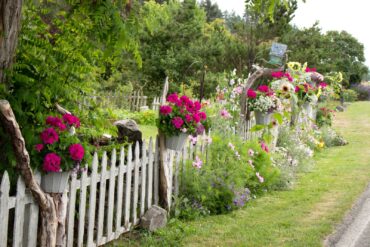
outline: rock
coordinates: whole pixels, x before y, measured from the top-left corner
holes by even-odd
[[[142,137],[142,133],[139,128],[137,124],[134,120],[130,119],[125,119],[127,120],[121,120],[114,122],[114,125],[117,126],[118,132],[118,136],[117,140],[119,143],[130,142],[128,143],[133,143],[133,155],[135,148],[136,142],[138,142],[140,147],[140,158],[142,152],[141,148],[143,143]]]
[[[342,112],[346,109],[342,106],[340,105],[336,107],[336,110],[340,112]]]
[[[141,219],[141,227],[150,231],[151,232],[155,231],[160,228],[163,228],[167,223],[167,211],[164,209],[156,205],[152,205],[148,210]]]

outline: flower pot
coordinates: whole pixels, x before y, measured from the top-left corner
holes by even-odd
[[[71,172],[50,172],[43,175],[42,178],[41,182],[41,186],[44,191],[48,193],[63,193],[65,190],[67,186],[70,173]]]
[[[166,148],[171,150],[178,151],[182,150],[188,137],[188,135],[186,134],[181,133],[180,135],[176,136],[166,136]]]
[[[255,118],[256,120],[256,124],[259,125],[266,125],[270,124],[271,120],[271,115],[273,114],[269,113],[265,113],[257,111],[254,111]]]
[[[313,118],[314,116],[314,112],[313,107],[309,102],[305,102],[302,106],[302,107],[306,114],[310,119],[315,119]]]

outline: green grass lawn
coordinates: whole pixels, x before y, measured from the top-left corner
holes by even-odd
[[[142,132],[143,136],[143,138],[148,141],[149,141],[149,138],[152,137],[154,141],[158,131],[156,126],[148,125],[140,125],[139,128]]]
[[[154,234],[143,233],[139,238],[135,232],[119,241],[114,243],[115,246],[232,246],[295,246],[322,246],[323,239],[333,231],[336,224],[340,222],[346,212],[365,188],[370,179],[370,102],[359,102],[351,104],[345,113],[336,113],[335,128],[344,135],[350,144],[346,146],[327,149],[316,155],[315,159],[317,164],[311,172],[300,174],[296,185],[292,190],[269,193],[249,203],[244,209],[238,210],[226,215],[212,216],[189,222],[181,222],[173,219],[168,226]]]

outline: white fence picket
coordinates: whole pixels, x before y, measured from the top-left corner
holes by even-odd
[[[141,181],[140,204],[140,217],[142,217],[144,215],[145,211],[145,206],[146,190],[147,172],[147,158],[145,140],[142,145],[142,149],[141,168]]]
[[[73,173],[72,172],[71,180],[69,188],[69,203],[68,208],[67,227],[67,245],[68,247],[72,247],[73,246],[74,234],[74,230],[75,210],[76,197],[77,185],[77,174]]]
[[[39,208],[36,202],[30,193],[27,195],[31,198],[31,202],[29,206],[29,215],[28,224],[29,225],[25,226],[28,231],[26,239],[24,241],[24,246],[33,247],[37,245],[37,241],[38,223]],[[40,184],[41,178],[41,174],[36,172],[35,177],[36,181]]]
[[[77,243],[78,247],[82,247],[83,245],[84,236],[85,222],[86,202],[87,179],[87,165],[86,167],[82,173],[80,183],[80,197],[79,214],[78,233],[78,238]]]
[[[134,172],[134,180],[133,197],[132,216],[133,224],[136,224],[138,220],[137,217],[138,195],[139,179],[139,171],[140,159],[139,154],[140,156],[140,149],[139,144],[140,143],[136,142],[135,149],[135,153]]]
[[[25,195],[25,185],[23,179],[19,176],[17,183],[17,189],[16,204],[15,211],[14,224],[13,247],[15,247],[22,246],[23,234],[24,213],[25,207],[25,201],[24,203]]]
[[[114,202],[115,183],[116,165],[116,151],[115,149],[112,151],[111,160],[109,185],[108,204],[108,209],[107,216],[108,214],[107,221],[107,241],[114,239],[113,228],[113,222]]]
[[[131,197],[131,193],[132,173],[132,165],[133,167],[132,160],[132,146],[130,145],[128,149],[127,168],[126,175],[126,179],[125,198],[124,224],[126,229],[129,229],[130,227],[130,215]]]
[[[97,245],[100,245],[104,243],[103,234],[104,226],[104,222],[105,216],[104,218],[105,204],[106,197],[105,199],[106,189],[106,173],[107,159],[107,155],[105,151],[103,154],[101,173],[100,180],[100,184],[99,205],[98,217],[97,234]]]
[[[157,205],[158,205],[159,199],[159,194],[158,196],[159,190],[159,139],[157,135],[155,146],[154,164],[154,174],[153,172],[154,180],[154,204]]]
[[[147,208],[151,208],[150,207],[152,204],[153,186],[153,142],[151,137],[149,141],[148,156],[148,174],[147,199]]]
[[[0,189],[0,247],[6,247],[7,245],[8,229],[9,209],[9,199],[10,183],[8,173],[5,171],[2,178]]]
[[[124,148],[122,147],[120,152],[120,156],[118,172],[118,181],[117,192],[116,211],[116,229],[115,238],[118,238],[121,233],[123,232],[122,225],[122,219],[123,191],[123,183],[125,167],[124,166],[124,161],[125,157]]]
[[[91,178],[90,187],[90,196],[89,205],[88,220],[87,241],[87,245],[89,246],[93,246],[95,245],[94,240],[94,229],[95,223],[96,203],[96,196],[98,177],[98,162],[99,164],[97,152],[96,154],[95,152],[92,165],[92,172],[90,178]]]

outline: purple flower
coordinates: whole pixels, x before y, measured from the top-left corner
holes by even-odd
[[[197,156],[196,157],[196,158],[192,165],[193,165],[193,167],[200,169],[201,168],[203,163],[201,159]]]

